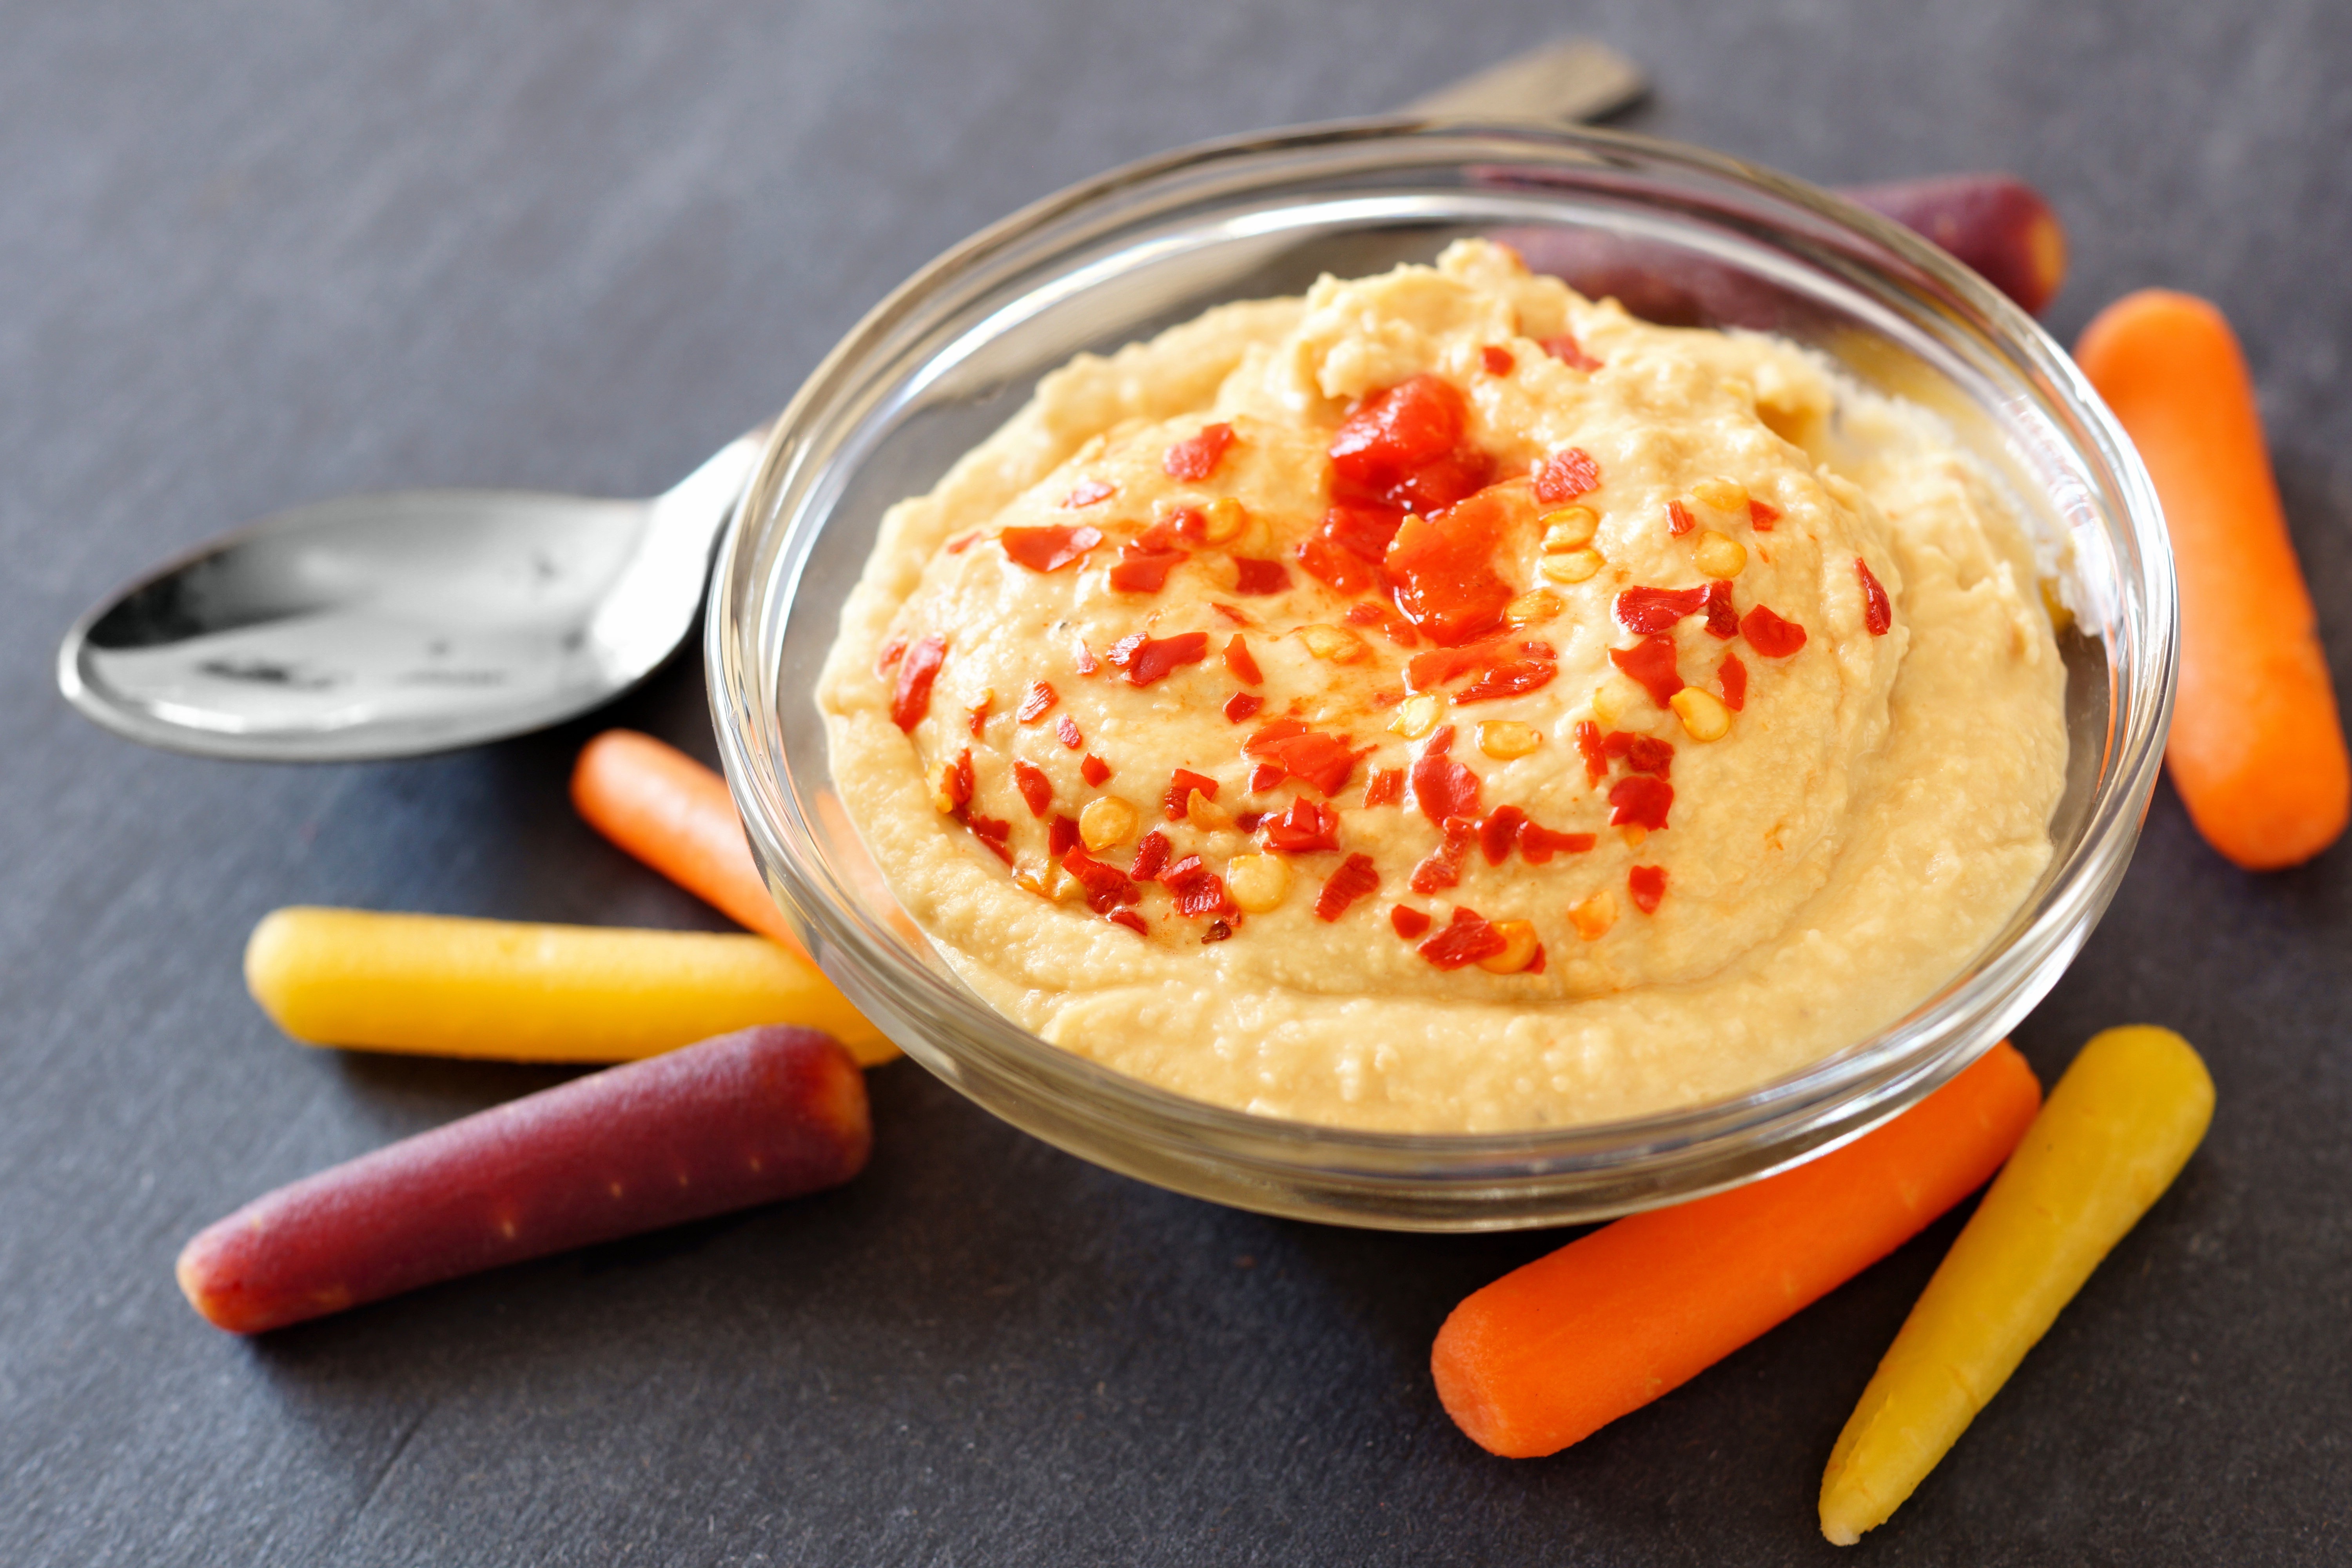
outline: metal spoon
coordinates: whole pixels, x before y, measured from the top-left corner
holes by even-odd
[[[90,609],[59,647],[57,676],[65,697],[94,721],[131,740],[198,754],[256,761],[346,761],[405,756],[478,743],[554,723],[604,703],[651,674],[694,626],[716,542],[764,445],[764,427],[732,441],[670,490],[648,500],[602,500],[518,491],[422,490],[352,496],[277,514],[197,548]]]

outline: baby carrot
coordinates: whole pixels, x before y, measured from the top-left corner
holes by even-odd
[[[2283,868],[2312,858],[2339,837],[2352,810],[2352,770],[2312,603],[2288,533],[2269,462],[2250,377],[2230,325],[2210,303],[2182,294],[2147,289],[2113,303],[2085,329],[2075,358],[2135,442],[2161,500],[2179,570],[2181,640],[2179,688],[2166,755],[2174,784],[2200,832],[2223,855],[2247,870]]]
[[[747,935],[594,928],[297,907],[275,910],[255,927],[245,955],[247,987],[267,1013],[289,1034],[305,1041],[403,1052],[519,1060],[598,1062],[643,1058],[755,1024],[795,1023],[832,1034],[866,1067],[898,1054],[813,965],[765,938]]]
[[[2022,1134],[2039,1103],[2039,1087],[2022,1058],[2004,1041],[1933,1095],[1864,1136],[1794,1169],[1705,1199],[1621,1218],[1466,1298],[1439,1331],[1432,1367],[1443,1405],[1472,1440],[1503,1457],[1547,1456],[1675,1387],[1892,1251],[1992,1174]]]
[[[1824,1475],[1819,1506],[1822,1532],[1832,1542],[1851,1545],[1900,1506],[2000,1388],[2103,1258],[2167,1188],[2203,1136],[2213,1110],[2213,1084],[2195,1052],[2179,1036],[2158,1027],[2108,1029],[2090,1041],[2065,1074],[1916,1303],[1837,1441]]]
[[[808,1029],[762,1026],[576,1079],[397,1142],[267,1194],[203,1231],[183,1249],[175,1272],[191,1305],[220,1329],[256,1333],[490,1268],[838,1185],[862,1169],[871,1146],[869,1110],[862,1077],[835,1041]]]
[[[614,844],[742,925],[786,944],[798,954],[805,952],[774,903],[751,858],[740,817],[723,777],[687,754],[646,734],[614,729],[593,738],[579,755],[571,784],[572,801],[583,817]]]

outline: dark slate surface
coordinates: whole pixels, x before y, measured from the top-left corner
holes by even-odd
[[[565,768],[589,726],[416,764],[264,770],[144,752],[85,725],[50,688],[53,640],[83,605],[163,552],[278,506],[357,489],[478,482],[646,494],[769,409],[887,285],[977,225],[1114,161],[1250,125],[1375,110],[1567,27],[1606,37],[1651,68],[1657,96],[1633,121],[1831,182],[2005,165],[2042,183],[2074,228],[2077,268],[2052,318],[2063,337],[2122,289],[2159,280],[2217,297],[2243,330],[2343,689],[2352,681],[2352,433],[2340,357],[2352,317],[2352,11],[2323,0],[2180,8],[1987,0],[1931,9],[1790,0],[1728,17],[1691,0],[1616,0],[1591,7],[985,3],[917,9],[866,4],[64,5],[9,0],[0,21],[0,1563],[1792,1563],[1828,1561],[1811,1506],[1827,1447],[1954,1222],[1675,1394],[1552,1461],[1491,1460],[1454,1433],[1429,1392],[1427,1342],[1457,1297],[1558,1238],[1386,1238],[1229,1214],[1109,1176],[1009,1132],[901,1063],[873,1075],[881,1144],[870,1173],[839,1194],[505,1272],[247,1344],[198,1322],[169,1277],[183,1238],[263,1188],[551,1079],[546,1072],[318,1054],[279,1038],[242,993],[237,955],[253,920],[288,901],[688,927],[717,919],[591,837],[564,804]],[[2203,848],[2164,792],[2115,913],[2020,1039],[2047,1077],[2098,1026],[2141,1018],[2178,1026],[2208,1050],[2221,1104],[2209,1143],[1897,1521],[1861,1549],[1883,1563],[2319,1563],[2352,1557],[2352,1233],[2347,1233],[2352,850],[2284,877],[2243,877]],[[610,715],[710,754],[698,669],[682,664]]]

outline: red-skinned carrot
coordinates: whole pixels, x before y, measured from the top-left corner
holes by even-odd
[[[612,842],[744,926],[806,955],[771,897],[752,860],[739,816],[723,777],[687,754],[641,732],[613,729],[590,741],[577,760],[572,782],[572,801],[583,817]]]
[[[1788,1172],[1704,1199],[1619,1219],[1466,1298],[1439,1331],[1432,1367],[1444,1406],[1470,1437],[1498,1456],[1536,1457],[1553,1453],[1680,1384],[1892,1251],[1994,1174],[2040,1107],[2039,1086],[2022,1058],[2004,1041],[1936,1093],[1864,1137]]]
[[[401,1142],[268,1194],[198,1234],[178,1258],[177,1279],[198,1312],[225,1331],[256,1333],[484,1269],[837,1185],[863,1168],[872,1138],[863,1078],[853,1059],[826,1035],[788,1026],[761,1026],[580,1079]]]
[[[2075,358],[2137,447],[2161,500],[2178,568],[2181,623],[2180,679],[2166,756],[2174,784],[2199,830],[2222,855],[2249,870],[2276,869],[2306,861],[2336,840],[2352,811],[2352,769],[2310,595],[2296,560],[2269,463],[2252,385],[2235,336],[2217,308],[2191,295],[2146,289],[2111,304],[2082,334]]]

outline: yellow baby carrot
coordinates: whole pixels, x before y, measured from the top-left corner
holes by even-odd
[[[425,1054],[535,1061],[609,1062],[647,1057],[757,1024],[795,1024],[834,1035],[863,1067],[898,1054],[811,963],[761,936],[594,928],[295,906],[265,916],[249,939],[245,962],[248,990],[288,1034],[307,1042]]]
[[[1831,1542],[1851,1545],[1900,1506],[2000,1388],[2103,1258],[2166,1189],[2203,1136],[2213,1110],[2213,1084],[2195,1051],[2175,1033],[2147,1026],[2106,1030],[2089,1042],[2060,1081],[1916,1304],[1833,1447],[1819,1503],[1822,1530]]]

